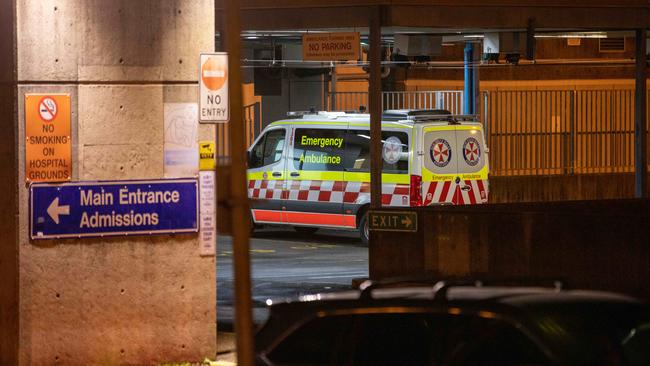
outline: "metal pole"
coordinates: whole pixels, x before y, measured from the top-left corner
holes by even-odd
[[[472,79],[473,95],[473,109],[472,114],[480,114],[480,69],[477,64],[477,60],[480,60],[481,56],[481,47],[474,47],[472,67],[473,81]]]
[[[574,174],[575,170],[575,148],[576,144],[575,121],[575,107],[576,91],[572,90],[570,95],[570,124],[569,129],[570,133],[569,142],[569,174]]]
[[[635,113],[635,197],[640,198],[647,197],[647,148],[646,121],[647,117],[646,84],[646,29],[636,29],[636,50]]]
[[[489,116],[489,90],[488,92],[487,90],[483,92],[483,96],[484,96],[483,100],[484,122],[483,120],[484,125],[484,129],[487,141],[488,141],[488,148],[489,146],[491,136],[489,126],[489,121],[490,123]]]
[[[369,56],[370,62],[369,93],[370,129],[371,142],[370,146],[371,164],[370,184],[371,192],[371,208],[379,208],[382,206],[381,199],[382,176],[381,175],[382,168],[381,119],[382,110],[381,101],[381,67],[380,63],[381,59],[381,18],[380,7],[374,7],[371,11],[369,40],[370,46]]]
[[[337,78],[336,67],[332,65],[331,70],[331,77],[330,86],[331,84],[330,96],[331,100],[330,105],[330,111],[336,111],[337,109],[337,105],[336,101],[337,95],[336,90],[337,92]]]
[[[466,42],[464,53],[464,90],[463,113],[467,115],[474,114],[474,96],[475,92],[474,89],[473,62],[473,46],[471,42]]]
[[[226,49],[229,55],[228,62],[230,123],[229,121],[231,167],[230,198],[230,203],[232,211],[232,229],[234,258],[235,296],[235,322],[237,357],[237,364],[241,366],[250,366],[254,364],[252,331],[253,332],[249,245],[249,234],[250,214],[246,182],[246,160],[244,135],[245,129],[242,116],[243,105],[242,100],[240,56],[240,4],[239,0],[224,1],[226,25],[223,29],[226,34]]]
[[[223,14],[223,7],[222,5],[225,0],[214,0],[214,32],[215,36],[214,43],[214,50],[219,52],[224,51]],[[219,125],[215,124],[214,129],[215,150],[215,162],[214,171],[215,180],[218,175],[220,162],[217,160],[219,155],[218,151],[221,149],[217,148],[222,145],[225,138],[223,131],[223,127],[219,128]],[[215,332],[215,348],[216,352],[215,359],[219,352],[218,345],[219,337],[218,332]],[[215,191],[214,198],[214,207],[218,207],[218,196]],[[217,294],[215,290],[214,306],[216,310],[218,301]],[[215,276],[216,278],[217,268],[217,260],[215,260]],[[218,322],[215,316],[216,323]],[[218,34],[218,41],[216,35]],[[216,244],[215,245],[215,251],[216,249]]]

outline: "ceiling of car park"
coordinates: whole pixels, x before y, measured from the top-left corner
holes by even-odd
[[[447,29],[469,28],[506,29],[527,28],[532,21],[537,29],[621,29],[650,28],[650,3],[645,0],[584,0],[562,1],[500,0],[440,0],[436,1],[410,0],[375,1],[371,0],[306,0],[302,1],[288,0],[241,0],[242,30],[275,30],[356,27],[369,26],[369,9],[380,6],[382,25],[390,27],[431,27]]]

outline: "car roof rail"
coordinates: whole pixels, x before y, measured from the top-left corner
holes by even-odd
[[[464,286],[480,287],[487,286],[536,286],[551,287],[556,291],[561,291],[566,288],[566,283],[559,279],[550,279],[546,278],[532,279],[511,278],[475,279],[465,279],[461,278],[457,279],[435,280],[430,276],[410,276],[408,277],[397,277],[379,280],[368,280],[364,281],[359,285],[360,295],[360,299],[365,300],[372,299],[372,291],[376,289],[392,285],[406,284],[410,282],[423,284],[429,282],[434,282],[432,290],[434,301],[446,301],[448,290],[453,287]]]
[[[434,301],[446,301],[449,288],[457,286],[466,286],[481,287],[483,286],[483,282],[479,280],[452,280],[450,281],[446,280],[442,280],[435,283],[432,290],[434,297]]]
[[[550,284],[555,291],[558,292],[566,289],[564,281],[557,279],[528,279],[506,278],[497,278],[484,280],[479,279],[475,280],[453,280],[449,281],[445,280],[438,281],[433,287],[434,299],[436,301],[446,301],[449,288],[459,286],[466,286],[471,285],[475,287],[492,286],[542,286],[546,287]]]

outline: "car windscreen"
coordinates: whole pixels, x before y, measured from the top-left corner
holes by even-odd
[[[547,343],[553,345],[554,349],[580,365],[650,365],[650,308],[646,305],[623,303],[564,303],[536,307],[534,319],[535,326]]]

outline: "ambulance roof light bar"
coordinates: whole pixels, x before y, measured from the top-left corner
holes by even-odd
[[[290,119],[298,119],[302,118],[306,116],[311,116],[332,119],[336,119],[340,117],[347,117],[368,118],[368,114],[364,114],[356,112],[334,111],[316,111],[315,109],[311,109],[308,111],[293,111],[287,112],[287,117]]]
[[[436,118],[441,117],[445,118],[451,114],[448,110],[440,109],[416,109],[412,110],[406,109],[398,109],[396,110],[387,110],[383,112],[382,118],[389,121],[408,120],[414,121],[425,118]]]
[[[421,116],[412,120],[413,122],[418,123],[422,123],[436,121],[440,121],[447,122],[450,124],[460,124],[460,122],[478,122],[478,115],[456,115],[448,114],[450,115],[426,116]]]

